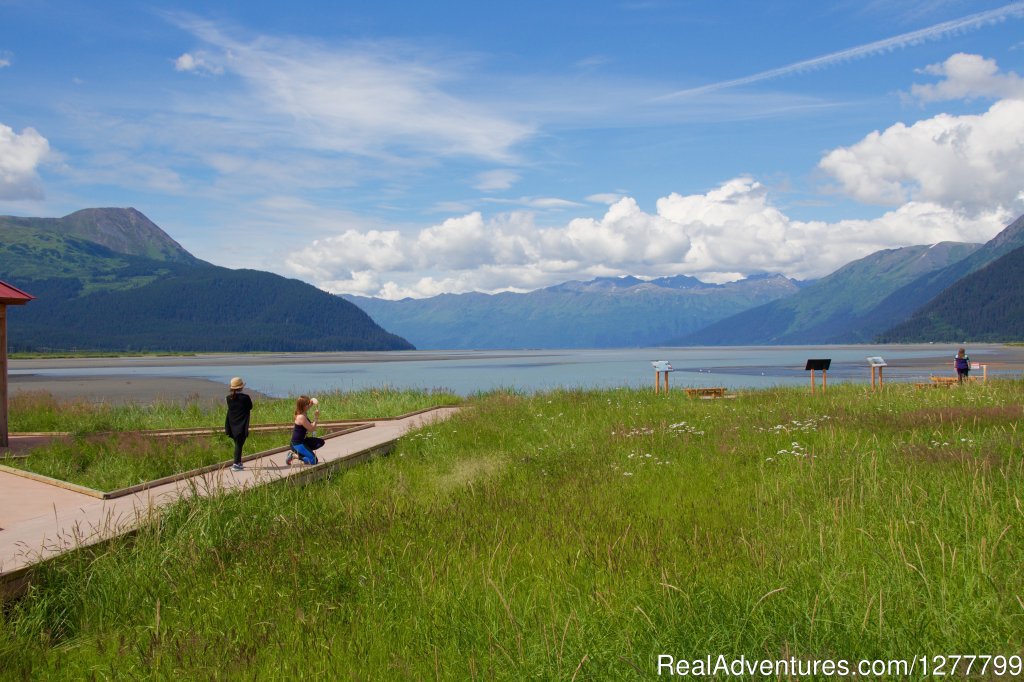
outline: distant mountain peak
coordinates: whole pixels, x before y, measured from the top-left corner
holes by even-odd
[[[52,226],[60,231],[100,244],[116,252],[166,261],[191,262],[197,259],[140,211],[132,207],[122,208],[83,208],[57,220]]]
[[[185,263],[194,263],[199,261],[141,212],[133,208],[89,208],[77,211],[61,218],[48,218],[0,216],[0,234],[5,230],[19,231],[23,234],[34,231],[78,239],[97,244],[119,254],[143,257],[159,261]]]

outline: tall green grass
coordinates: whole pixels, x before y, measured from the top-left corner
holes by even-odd
[[[221,404],[205,404],[198,400],[150,405],[112,405],[83,402],[60,402],[48,393],[18,394],[11,402],[12,431],[71,431],[70,437],[59,438],[33,449],[27,458],[3,460],[4,464],[102,491],[111,491],[217,463],[230,461],[233,455],[233,442],[222,434],[173,437],[156,437],[138,432],[146,429],[204,427],[223,428],[225,409]],[[448,392],[375,389],[349,393],[335,392],[321,397],[321,420],[387,418],[442,404],[454,404],[462,399]],[[295,399],[258,400],[251,419],[254,424],[290,424],[293,418]],[[290,442],[291,427],[269,432],[251,432],[242,452],[246,455],[286,445]]]
[[[28,471],[101,491],[112,491],[219,463],[229,463],[233,459],[234,442],[223,434],[173,437],[156,437],[123,432],[73,436],[55,439],[32,450],[29,457],[1,460],[4,465]],[[244,445],[243,456],[288,445],[291,434],[291,429],[268,432],[251,433]]]
[[[228,496],[181,502],[133,536],[48,564],[28,596],[3,611],[0,657],[10,678],[165,677],[224,679],[643,679],[657,676],[657,655],[819,659],[900,658],[948,653],[1019,654],[1024,644],[1024,546],[1021,381],[938,391],[896,385],[876,394],[854,385],[830,387],[826,397],[789,389],[754,392],[733,400],[699,401],[632,390],[480,395],[456,418],[405,437],[394,454],[305,487],[278,484]]]
[[[118,405],[77,401],[61,401],[48,392],[22,392],[10,399],[9,427],[12,432],[67,431],[78,433],[174,428],[223,427],[226,403],[222,400],[216,401],[190,400]],[[322,420],[368,419],[393,417],[424,408],[460,402],[460,397],[446,390],[403,390],[387,388],[372,388],[349,392],[335,391],[319,395]],[[295,404],[295,397],[254,401],[252,424],[292,423]]]

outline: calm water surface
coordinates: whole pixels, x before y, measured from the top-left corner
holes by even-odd
[[[886,381],[927,381],[930,373],[954,374],[952,363],[955,347],[928,345],[863,346],[664,348],[594,350],[470,351],[421,351],[377,353],[272,354],[207,355],[192,357],[90,359],[55,361],[11,361],[10,375],[181,377],[202,378],[225,384],[234,376],[244,376],[248,387],[272,396],[373,387],[448,389],[463,395],[500,388],[534,391],[563,387],[599,388],[653,386],[654,375],[651,360],[668,360],[673,366],[671,386],[723,386],[731,389],[808,384],[810,375],[803,368],[808,358],[832,358],[828,382],[871,382],[866,356],[882,356],[890,365],[884,369]],[[1019,375],[1024,368],[1024,347],[981,345],[967,348],[973,361],[989,364],[989,376]]]

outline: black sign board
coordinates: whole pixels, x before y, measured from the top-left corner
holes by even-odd
[[[808,359],[806,363],[805,370],[815,370],[822,371],[830,369],[831,358],[826,359]]]

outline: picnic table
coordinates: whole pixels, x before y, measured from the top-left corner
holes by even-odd
[[[725,396],[726,388],[724,387],[698,387],[696,388],[686,388],[685,391],[689,397],[708,398],[721,398]]]

